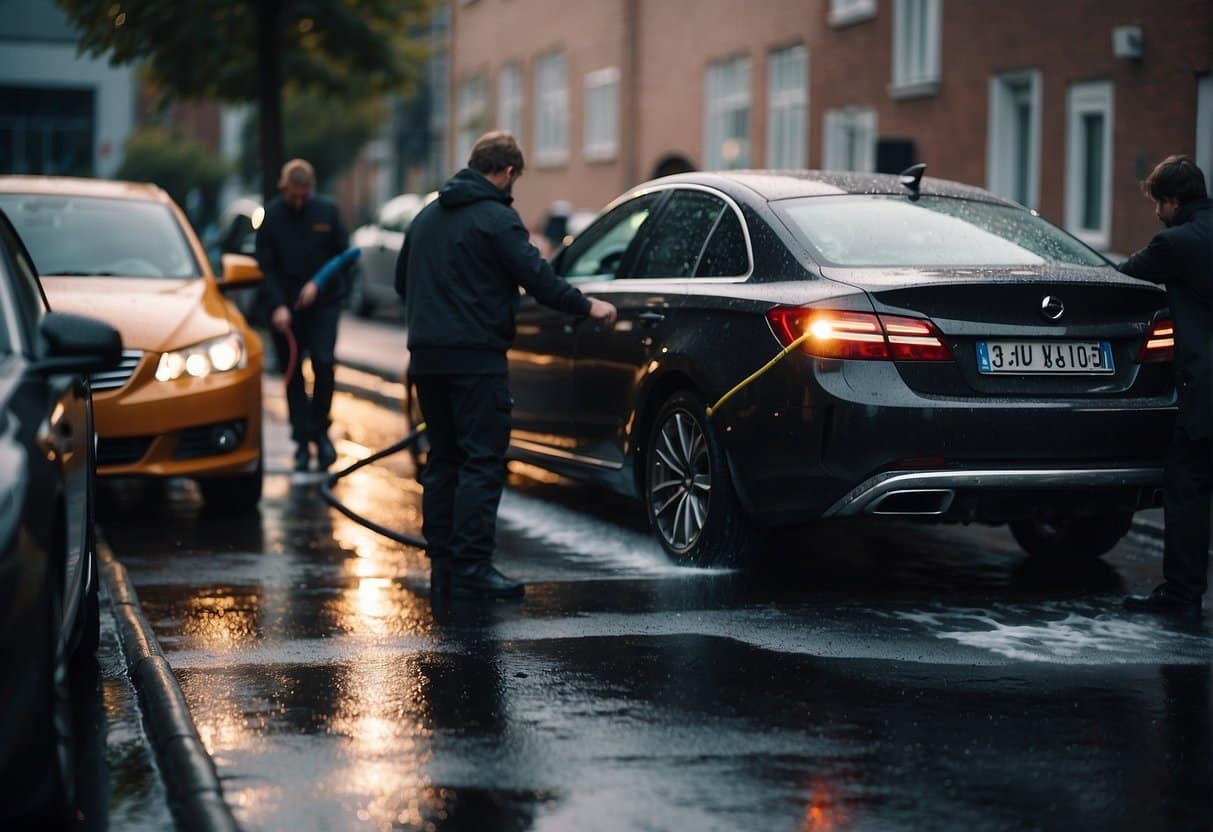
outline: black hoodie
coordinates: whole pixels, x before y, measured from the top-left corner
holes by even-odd
[[[396,288],[406,307],[411,375],[506,373],[506,353],[514,338],[520,286],[538,302],[571,315],[588,315],[590,301],[555,273],[533,245],[518,213],[510,205],[513,199],[478,172],[467,167],[456,174],[440,189],[438,198],[423,209],[412,222],[396,264]]]

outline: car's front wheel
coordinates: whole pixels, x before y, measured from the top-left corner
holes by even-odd
[[[1031,556],[1072,561],[1087,561],[1096,559],[1109,552],[1131,529],[1133,513],[1129,511],[1109,511],[1104,513],[1077,515],[1045,513],[1010,521],[1009,528],[1017,543]]]
[[[753,558],[761,548],[762,540],[738,501],[724,453],[701,400],[691,391],[680,391],[663,404],[651,428],[645,453],[644,497],[650,524],[663,548],[676,562],[699,565],[743,563]]]
[[[199,478],[197,482],[203,498],[208,508],[224,513],[235,513],[255,510],[261,498],[263,483],[263,457],[260,457],[254,471],[233,476],[219,477]]]

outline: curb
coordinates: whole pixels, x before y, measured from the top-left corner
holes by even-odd
[[[204,832],[235,832],[240,828],[224,799],[215,767],[198,734],[182,692],[141,609],[135,590],[124,567],[115,559],[107,544],[98,540],[97,549],[103,578],[116,624],[128,675],[137,691],[144,723],[168,794],[169,807],[177,829]]]

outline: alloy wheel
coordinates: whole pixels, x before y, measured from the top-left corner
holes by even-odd
[[[656,434],[656,440],[649,454],[649,475],[647,479],[647,495],[658,532],[670,548],[680,552],[688,551],[698,540],[708,519],[712,487],[712,470],[707,441],[702,425],[691,413],[680,409],[669,414]]]

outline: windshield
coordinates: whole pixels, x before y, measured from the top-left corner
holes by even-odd
[[[28,248],[41,275],[111,276],[184,279],[199,276],[199,267],[171,210],[164,204],[139,200],[39,194],[0,194],[0,206],[7,214]]]
[[[1017,207],[962,199],[924,196],[914,201],[899,195],[850,195],[799,198],[772,203],[786,223],[823,262],[847,267],[986,266],[1028,266],[1045,264],[1106,265],[1107,261],[1073,237],[1032,212]]]

